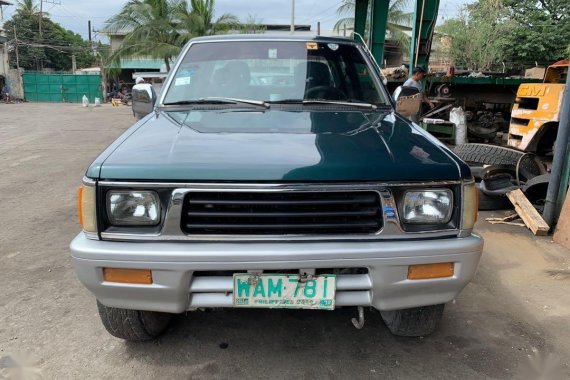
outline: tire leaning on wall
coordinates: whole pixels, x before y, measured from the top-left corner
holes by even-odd
[[[454,152],[463,160],[469,164],[484,165],[508,165],[516,168],[518,162],[522,159],[519,166],[519,173],[522,180],[527,180],[542,174],[543,170],[530,154],[525,156],[525,153],[514,149],[486,144],[467,143],[459,145],[455,147]]]

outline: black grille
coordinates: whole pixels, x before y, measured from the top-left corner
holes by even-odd
[[[268,234],[282,235],[293,234],[368,234],[378,232],[382,226],[381,202],[378,193],[368,191],[364,192],[189,192],[185,198],[181,223],[182,230],[188,234],[218,234],[222,235],[241,234],[261,235]]]

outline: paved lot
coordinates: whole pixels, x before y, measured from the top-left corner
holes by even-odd
[[[485,253],[477,276],[456,301],[448,305],[440,329],[433,336],[422,338],[398,338],[390,335],[376,311],[367,310],[365,329],[358,331],[349,323],[355,309],[345,309],[329,312],[222,310],[190,313],[176,318],[172,328],[158,341],[139,344],[126,343],[107,334],[100,323],[93,296],[76,281],[69,257],[68,244],[79,230],[76,220],[76,189],[88,164],[99,152],[133,122],[129,108],[83,108],[77,105],[25,104],[0,105],[0,380],[16,360],[47,378],[287,378],[390,378],[423,379],[427,378],[500,379],[534,377],[532,368],[559,367],[566,378],[570,376],[570,253],[547,239],[535,239],[525,228],[509,226],[491,226],[484,221],[479,221],[479,230],[486,238]]]

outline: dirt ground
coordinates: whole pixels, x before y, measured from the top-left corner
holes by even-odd
[[[356,331],[349,319],[357,314],[353,307],[332,312],[223,310],[190,313],[176,317],[171,329],[156,342],[128,344],[107,334],[99,320],[94,298],[77,280],[71,266],[68,244],[79,231],[76,214],[76,191],[85,170],[94,157],[134,121],[128,107],[106,107],[85,109],[78,105],[34,104],[0,105],[0,380],[22,365],[28,374],[52,378],[189,378],[193,379],[244,378],[319,378],[491,379],[538,378],[534,374],[552,370],[564,378],[570,378],[570,252],[553,243],[550,238],[535,238],[524,227],[491,225],[483,220],[491,213],[480,214],[477,231],[486,239],[484,255],[476,278],[453,303],[448,304],[440,328],[434,335],[423,338],[399,338],[391,335],[375,311],[367,309],[365,329]]]

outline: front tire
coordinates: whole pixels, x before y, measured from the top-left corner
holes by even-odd
[[[142,341],[151,340],[163,333],[168,326],[172,318],[172,314],[166,313],[125,309],[106,306],[97,301],[98,310],[102,322],[106,330],[113,336],[129,341]]]
[[[429,335],[435,331],[441,319],[445,305],[441,304],[438,305],[427,306],[389,311],[380,311],[382,317],[386,325],[392,334],[399,336],[414,337]]]

